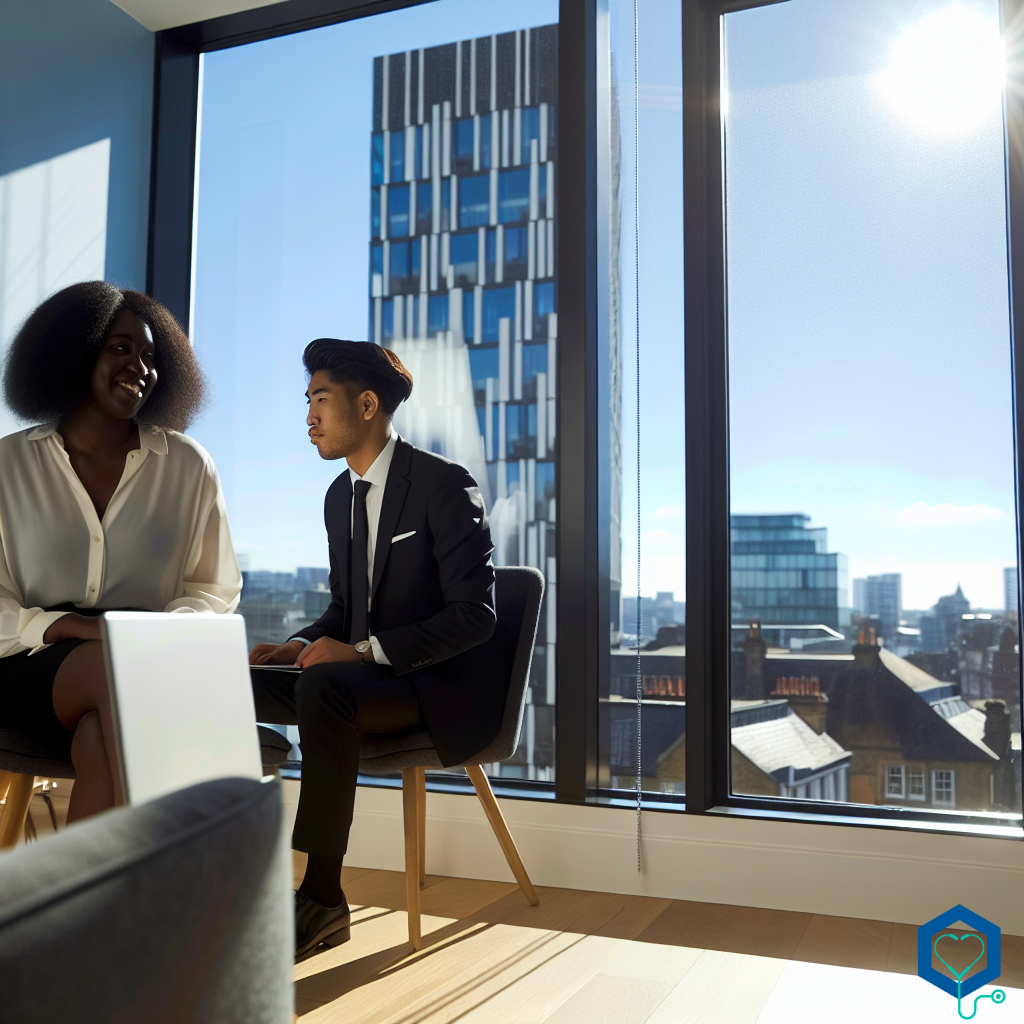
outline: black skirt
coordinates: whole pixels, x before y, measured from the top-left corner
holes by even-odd
[[[54,643],[32,655],[25,651],[0,659],[0,727],[22,732],[41,740],[48,740],[69,748],[73,733],[62,725],[53,708],[52,693],[54,679],[63,660],[76,646],[87,641],[79,639],[66,639]]]

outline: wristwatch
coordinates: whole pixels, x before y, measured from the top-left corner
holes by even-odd
[[[364,664],[368,662],[366,655],[367,651],[372,651],[372,643],[368,640],[363,640],[354,645],[356,651],[362,656],[361,659]],[[374,660],[371,652],[370,662]]]

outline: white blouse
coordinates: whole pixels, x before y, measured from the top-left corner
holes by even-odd
[[[210,455],[189,436],[140,424],[140,449],[128,453],[124,473],[100,521],[91,499],[73,469],[55,424],[46,424],[0,438],[0,658],[42,647],[45,630],[65,613],[44,610],[70,601],[80,608],[127,609],[172,612],[232,612],[238,604],[242,581],[232,544],[220,480]]]

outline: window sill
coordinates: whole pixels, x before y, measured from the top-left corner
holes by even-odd
[[[717,806],[708,809],[707,814],[738,818],[757,818],[767,820],[887,829],[902,831],[1007,839],[1019,841],[1024,839],[1024,827],[992,824],[970,823],[960,821],[946,823],[933,819],[929,820],[851,815],[802,812],[741,807]]]

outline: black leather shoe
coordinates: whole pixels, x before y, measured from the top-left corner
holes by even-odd
[[[341,904],[333,908],[324,907],[299,890],[295,891],[295,919],[296,941],[295,963],[303,960],[316,953],[320,945],[337,946],[349,940],[351,917],[349,907],[343,895]]]

